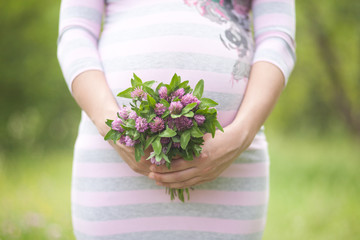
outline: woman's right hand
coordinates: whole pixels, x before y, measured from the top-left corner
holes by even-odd
[[[81,108],[85,111],[97,128],[100,135],[104,137],[110,129],[105,123],[106,119],[115,119],[119,107],[111,91],[108,86],[103,72],[96,70],[89,70],[78,75],[72,83],[72,89],[73,97]],[[124,161],[129,165],[131,169],[140,174],[147,176],[150,172],[149,170],[151,163],[145,159],[150,155],[150,148],[145,152],[145,156],[140,159],[142,160],[136,163],[135,156],[135,149],[132,147],[128,147],[119,143],[119,142],[115,144],[109,141],[110,143]]]
[[[141,159],[138,163],[135,159],[135,148],[133,147],[128,147],[118,142],[115,145],[114,142],[110,140],[109,142],[111,146],[115,149],[122,159],[128,164],[131,169],[137,173],[147,176],[150,172],[149,168],[150,170],[151,162],[145,158],[148,158],[150,154],[150,147],[145,151],[145,155],[141,157]]]

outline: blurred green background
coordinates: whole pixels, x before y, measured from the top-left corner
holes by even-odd
[[[297,65],[279,102],[266,124],[271,156],[271,192],[268,221],[264,239],[318,239],[360,239],[360,166],[360,1],[314,0],[297,1]],[[65,84],[56,57],[56,45],[58,21],[59,1],[28,0],[24,1],[0,1],[0,71],[1,75],[0,104],[0,240],[23,239],[75,239],[72,235],[70,209],[70,192],[72,149],[75,139],[80,116],[79,111]]]

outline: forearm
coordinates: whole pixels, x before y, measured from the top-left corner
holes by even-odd
[[[107,118],[114,119],[119,108],[115,99],[113,96],[111,91],[108,86],[103,72],[95,70],[90,70],[82,73],[77,76],[74,80],[72,84],[72,90],[73,96],[75,100],[78,104],[82,110],[84,110],[96,126],[98,129],[100,134],[104,136],[108,130],[108,128],[105,123]]]
[[[249,81],[243,101],[233,122],[229,126],[232,132],[234,132],[233,136],[239,137],[240,135],[243,141],[234,141],[239,142],[246,147],[250,144],[258,131],[272,111],[284,87],[284,76],[278,67],[268,62],[258,62],[253,65],[251,71]]]

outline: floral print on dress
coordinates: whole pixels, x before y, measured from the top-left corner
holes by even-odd
[[[242,80],[248,81],[250,70],[249,62],[251,62],[253,51],[253,41],[251,35],[248,13],[250,7],[251,1],[249,0],[184,0],[184,3],[189,6],[195,7],[200,14],[215,23],[226,26],[224,32],[220,33],[219,38],[225,47],[230,51],[236,51],[238,56],[237,60],[233,66],[232,75],[232,83]]]

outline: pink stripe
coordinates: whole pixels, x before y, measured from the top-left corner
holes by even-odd
[[[75,144],[75,148],[82,149],[113,149],[111,145],[100,136],[102,135],[94,135],[82,134],[78,136],[78,137]]]
[[[204,79],[205,83],[205,91],[223,92],[230,94],[244,94],[247,85],[247,81],[242,80],[233,82],[231,74],[226,74],[193,70],[175,69],[142,69],[134,71],[124,71],[118,72],[106,73],[106,77],[111,89],[124,89],[130,87],[130,81],[134,72],[144,81],[155,80],[158,82],[153,86],[155,86],[161,82],[170,83],[172,76],[176,73],[181,76],[182,80],[189,80],[192,87],[195,87],[195,85],[200,79]]]
[[[208,218],[186,217],[165,217],[139,218],[134,219],[118,220],[100,222],[96,221],[87,221],[73,217],[74,228],[79,231],[85,234],[101,236],[146,231],[174,231],[178,230],[193,231],[198,231],[235,234],[248,234],[258,232],[263,230],[265,225],[265,219],[251,220],[238,220],[216,219]]]
[[[114,44],[101,47],[101,53],[103,61],[110,60],[116,56],[124,56],[142,54],[155,53],[159,52],[166,53],[176,52],[191,53],[197,53],[221,57],[230,58],[234,59],[234,63],[238,58],[237,51],[224,51],[224,47],[222,43],[217,39],[213,40],[209,39],[203,39],[191,37],[180,37],[163,37],[149,38],[131,41],[120,44],[116,44],[114,48]],[[209,46],[213,46],[211,52],[209,52]]]
[[[125,30],[140,28],[147,27],[151,27],[156,24],[164,24],[164,20],[168,24],[174,23],[175,24],[179,23],[192,24],[196,23],[201,25],[205,27],[206,26],[217,28],[220,30],[222,27],[214,22],[209,21],[205,18],[203,18],[198,14],[194,11],[195,12],[190,13],[186,11],[181,11],[177,12],[174,12],[170,14],[167,12],[141,16],[121,22],[114,20],[113,22],[110,15],[109,17],[109,22],[106,23],[104,27],[104,34],[108,34],[112,35],[112,34],[121,32]]]
[[[80,205],[96,207],[135,204],[162,203],[167,203],[171,202],[169,195],[165,193],[165,189],[159,190],[140,190],[116,192],[83,192],[72,190],[72,202]],[[211,204],[232,205],[246,206],[263,205],[267,203],[268,199],[268,192],[232,192],[228,191],[202,190],[197,189],[190,192],[190,202],[195,203]],[[179,200],[175,200],[172,202],[180,202]]]
[[[265,3],[269,3],[269,2],[273,3],[282,2],[287,3],[291,3],[294,1],[292,0],[288,1],[290,0],[253,0],[252,2],[252,6],[254,7],[260,4]]]
[[[285,26],[290,28],[294,28],[293,27],[295,23],[293,17],[288,15],[280,14],[269,14],[261,16],[260,16],[255,19],[254,20],[254,25],[255,29],[259,30],[259,29],[268,27],[277,26],[277,27],[281,26]]]

